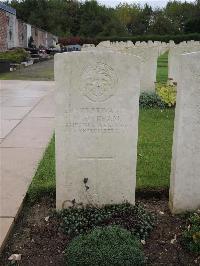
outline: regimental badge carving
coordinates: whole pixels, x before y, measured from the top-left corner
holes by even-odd
[[[117,81],[117,77],[115,72],[112,67],[111,67],[105,63],[100,61],[101,62],[97,61],[95,65],[92,65],[88,66],[83,70],[80,81],[80,89],[83,95],[89,99],[94,102],[103,102],[107,100],[115,94]]]

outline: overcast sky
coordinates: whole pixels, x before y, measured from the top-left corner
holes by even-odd
[[[168,1],[169,0],[126,0],[122,1],[118,0],[98,0],[98,2],[99,2],[106,5],[107,6],[115,6],[119,4],[120,2],[135,3],[133,2],[138,3],[140,3],[142,5],[145,3],[147,3],[151,5],[153,7],[164,7]],[[187,2],[192,2],[192,0],[188,0]],[[182,0],[183,3],[186,0]]]

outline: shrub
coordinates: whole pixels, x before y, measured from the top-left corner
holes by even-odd
[[[89,234],[80,236],[71,241],[69,245],[66,250],[65,256],[66,260],[66,265],[75,266],[85,266],[83,265],[92,266],[109,266],[116,265],[114,266],[142,265],[144,262],[144,255],[141,249],[141,244],[136,237],[126,230],[121,228],[117,226],[109,226],[104,228],[97,228],[90,232]]]
[[[143,92],[142,94],[141,92],[139,103],[141,108],[165,108],[166,106],[166,105],[162,100],[160,96],[155,93],[151,93]]]
[[[164,103],[167,104],[168,107],[172,107],[175,106],[176,102],[176,87],[175,85],[163,84],[158,83],[156,86],[156,92],[157,94]]]
[[[191,215],[190,216],[188,220],[187,227],[187,229],[183,232],[182,239],[182,243],[184,247],[190,251],[198,253],[200,253],[200,214],[196,213]]]
[[[22,48],[18,48],[4,52],[0,52],[0,59],[9,61],[11,63],[20,63],[28,59],[29,58],[29,54]]]
[[[145,239],[153,228],[154,222],[154,218],[151,214],[146,211],[142,205],[138,204],[134,206],[128,203],[113,205],[107,205],[102,208],[89,207],[81,208],[74,208],[72,207],[64,210],[59,214],[62,221],[61,227],[66,234],[72,237],[80,234],[85,233],[97,226],[118,225],[130,231],[134,234],[141,239]]]

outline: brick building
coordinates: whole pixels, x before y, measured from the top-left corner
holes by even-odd
[[[28,46],[29,40],[32,35],[34,42],[34,43],[38,49],[41,45],[42,46],[47,48],[55,45],[58,40],[57,36],[54,36],[54,35],[36,27],[32,25],[26,23],[21,20],[17,19],[16,14],[16,10],[0,2],[0,51],[4,51],[11,48],[16,47],[22,47],[27,48]]]
[[[16,46],[17,42],[16,29],[16,10],[0,2],[0,51],[6,50],[15,46]]]

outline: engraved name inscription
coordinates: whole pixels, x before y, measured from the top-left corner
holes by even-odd
[[[102,107],[104,108],[94,107],[86,107],[74,110],[73,111],[70,115],[70,121],[69,118],[66,124],[66,129],[69,130],[73,130],[74,132],[89,133],[115,133],[120,132],[127,129],[128,125],[129,125],[129,121],[127,121],[127,114],[121,110],[117,110],[112,108]]]

